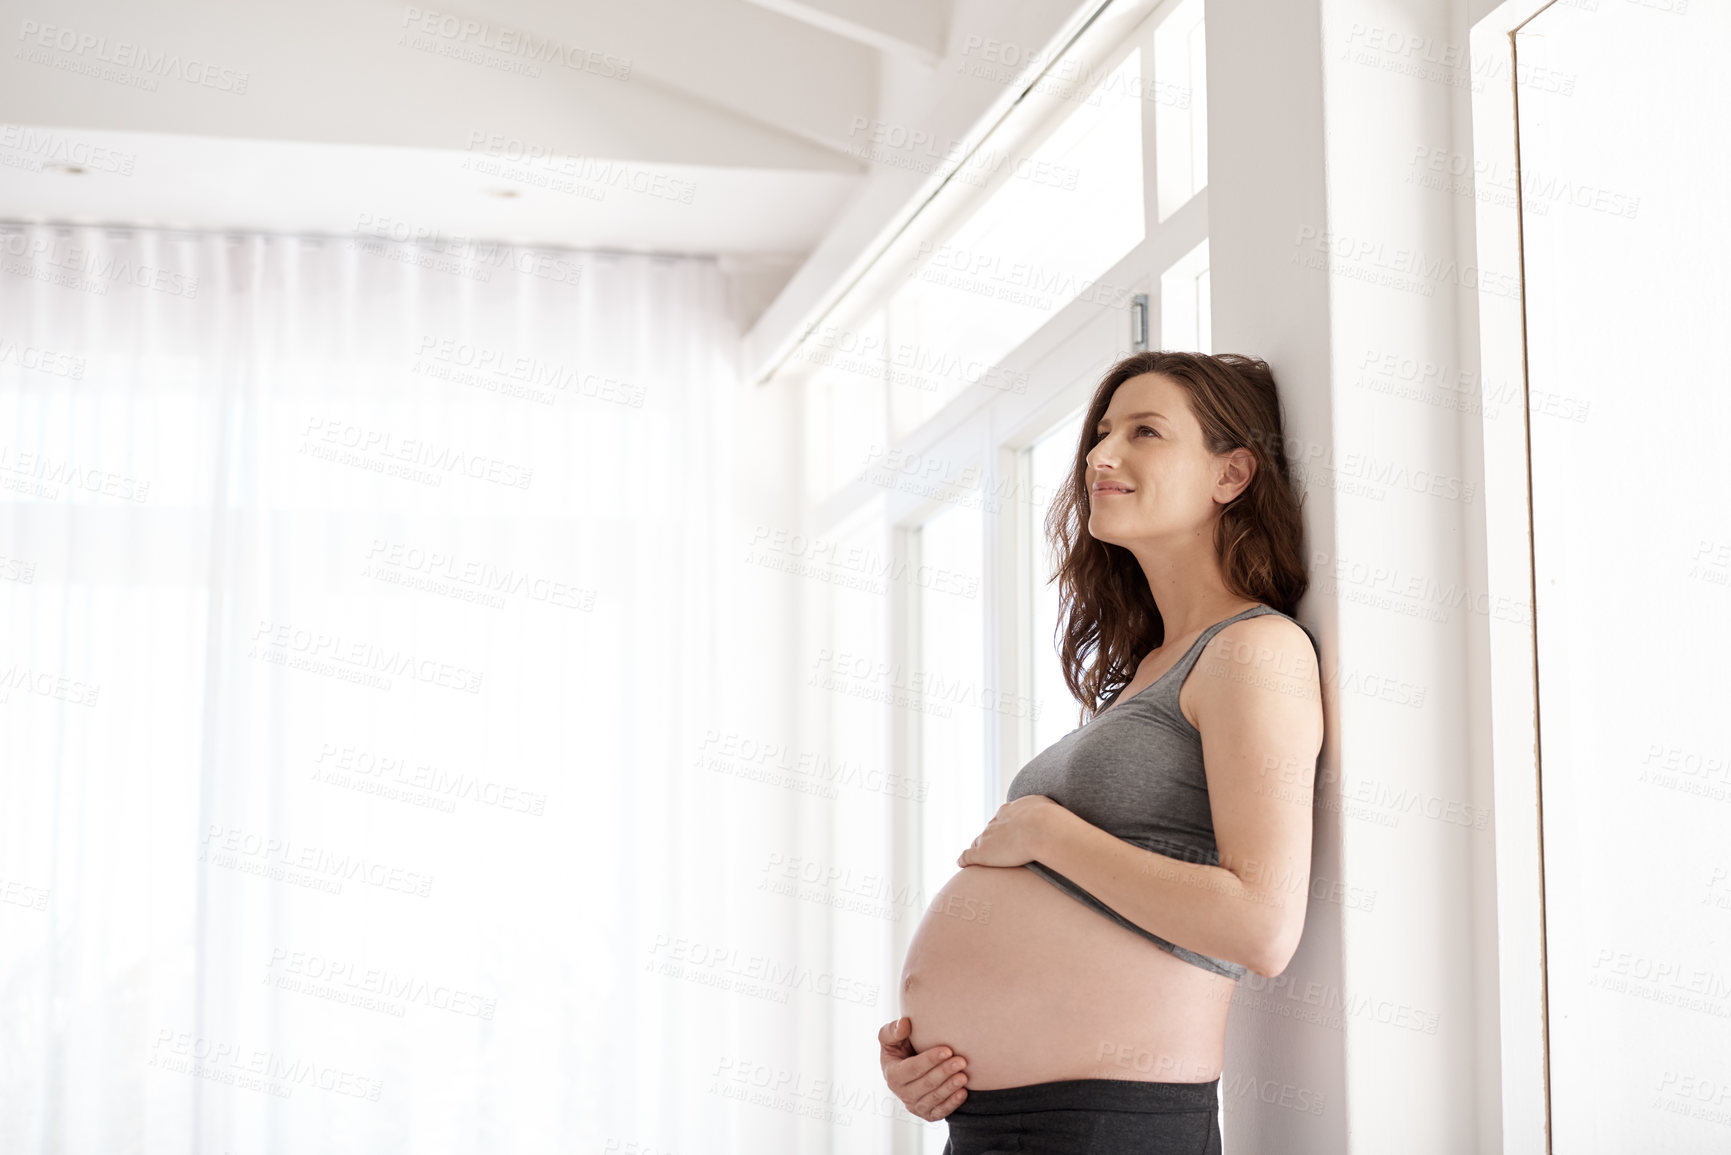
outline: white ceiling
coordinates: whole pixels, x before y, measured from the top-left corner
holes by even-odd
[[[0,0],[0,24],[10,42],[0,72],[0,219],[335,234],[366,232],[643,251],[732,254],[740,266],[774,270],[754,291],[760,308],[814,250],[858,245],[919,180],[871,137],[885,117],[914,132],[935,116],[950,140],[1005,90],[1004,81],[983,83],[960,67],[1002,36],[1025,52],[1040,46],[1077,5],[1069,0],[610,0],[490,0],[484,9],[366,0],[289,0],[241,5],[219,0]]]

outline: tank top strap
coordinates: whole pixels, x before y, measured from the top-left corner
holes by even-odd
[[[1212,625],[1203,632],[1179,661],[1161,680],[1163,695],[1175,701],[1182,685],[1209,642],[1224,628],[1238,621],[1265,614],[1280,612],[1266,605],[1257,605]]]
[[[1270,606],[1259,604],[1212,625],[1205,630],[1173,667],[1133,697],[1164,700],[1168,708],[1176,710],[1179,690],[1207,644],[1226,626],[1251,617],[1272,613],[1292,620],[1303,629],[1321,661],[1321,646],[1315,634],[1308,626]],[[1113,706],[1123,694],[1124,687],[1120,687],[1101,703],[1096,715]]]
[[[1266,605],[1258,605],[1213,625],[1205,630],[1193,652],[1185,656],[1192,666],[1200,657],[1201,650],[1221,629],[1237,621],[1264,614],[1275,614],[1293,622],[1303,631],[1313,647],[1320,663],[1322,656],[1320,642],[1313,630],[1298,619]]]

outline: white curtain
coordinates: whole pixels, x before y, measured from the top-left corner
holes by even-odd
[[[762,846],[789,846],[798,795],[752,784],[744,761],[719,774],[701,769],[720,736],[782,734],[769,698],[791,679],[765,655],[738,559],[752,535],[735,502],[738,338],[714,262],[485,246],[9,226],[0,235],[0,1063],[0,1151],[409,1152],[771,1150],[799,1121],[716,1092],[712,1073],[741,1052],[799,1067],[811,1006],[713,989],[733,968],[714,954],[727,945],[798,964],[800,903],[738,901],[762,876]]]

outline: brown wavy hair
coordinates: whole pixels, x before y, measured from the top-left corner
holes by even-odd
[[[1084,420],[1070,478],[1056,493],[1045,522],[1045,535],[1059,566],[1047,581],[1059,581],[1059,619],[1056,634],[1065,683],[1084,707],[1083,720],[1095,715],[1108,694],[1129,684],[1143,656],[1164,642],[1164,623],[1142,570],[1131,550],[1093,538],[1087,527],[1090,505],[1085,471],[1095,432],[1119,386],[1142,374],[1159,374],[1183,386],[1210,452],[1221,455],[1243,446],[1253,453],[1256,464],[1250,484],[1219,513],[1213,540],[1225,584],[1232,593],[1292,615],[1310,583],[1305,565],[1301,503],[1286,457],[1281,406],[1272,374],[1264,360],[1248,356],[1159,350],[1136,353],[1112,365],[1097,388]]]

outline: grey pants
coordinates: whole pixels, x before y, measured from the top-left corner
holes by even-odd
[[[1100,1079],[1080,1079],[970,1092],[962,1104],[945,1118],[950,1134],[942,1155],[1221,1155],[1222,1143],[1218,1122],[1219,1079],[1203,1083],[1174,1083]]]

